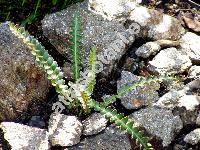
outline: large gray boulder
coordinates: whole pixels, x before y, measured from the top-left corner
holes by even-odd
[[[138,126],[143,127],[145,128],[147,132],[156,137],[162,139],[162,145],[165,147],[169,145],[172,141],[173,140],[176,133],[180,131],[183,127],[183,124],[179,116],[174,116],[172,112],[172,111],[164,109],[153,107],[149,107],[151,108],[142,109],[130,115],[130,116]]]
[[[85,139],[75,146],[67,148],[70,150],[132,150],[131,145],[127,134],[123,133],[121,130],[116,128],[116,127],[112,125],[108,127],[107,127],[103,132],[99,134],[94,136],[95,137],[89,137],[85,138]]]
[[[48,15],[43,19],[42,24],[43,32],[46,37],[50,39],[50,41],[56,48],[60,53],[64,55],[69,59],[71,58],[70,55],[69,45],[70,45],[69,41],[69,37],[70,27],[74,13],[78,11],[81,15],[82,24],[81,22],[82,34],[81,46],[82,50],[83,66],[86,67],[88,61],[87,61],[91,47],[95,45],[97,48],[98,66],[100,66],[105,74],[109,73],[113,67],[115,61],[119,59],[125,53],[126,47],[131,44],[135,40],[131,33],[127,31],[123,24],[115,21],[110,21],[105,19],[99,15],[95,14],[88,9],[88,1],[86,0],[85,2],[76,4],[60,12]],[[118,48],[112,48],[113,43],[115,45],[116,42],[118,44]],[[124,42],[121,38],[122,35],[125,40]]]
[[[0,26],[0,73],[0,80],[1,78],[0,87],[0,121],[14,120],[25,112],[26,112],[28,106],[35,102],[36,105],[36,100],[40,101],[46,98],[50,85],[45,73],[45,72],[40,69],[35,60],[28,47],[24,44],[22,40],[17,38],[9,29],[8,23],[2,23]]]

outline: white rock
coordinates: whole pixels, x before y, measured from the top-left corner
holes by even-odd
[[[138,23],[142,26],[148,25],[147,24],[147,23],[149,19],[151,16],[151,15],[148,8],[141,6],[139,6],[135,8],[134,11],[131,12],[129,18],[131,20],[133,20]]]
[[[186,53],[188,54],[188,56],[192,59],[190,60],[194,60],[200,62],[200,36],[197,35],[191,32],[187,32],[180,40],[181,44],[180,43],[181,47],[181,50]]]
[[[192,131],[188,134],[185,136],[184,141],[190,144],[194,145],[200,142],[200,128],[196,129]]]
[[[4,133],[4,138],[8,141],[11,146],[12,150],[47,150],[51,147],[50,146],[48,142],[48,133],[46,130],[28,126],[17,123],[11,122],[2,122],[0,126]]]
[[[171,40],[177,40],[181,38],[182,34],[186,33],[185,32],[185,31],[181,24],[179,20],[175,18],[158,11],[153,9],[149,9],[143,6],[136,6],[136,7],[130,14],[128,18],[128,19],[140,24],[147,33],[146,37],[156,40],[166,39]]]
[[[176,107],[185,107],[186,109],[186,110],[190,111],[194,111],[196,106],[198,106],[200,103],[200,97],[195,95],[186,95],[186,90],[178,90],[180,91],[174,90],[172,90],[162,96],[154,105],[155,106],[159,106],[157,107],[172,109],[172,110]]]
[[[180,91],[174,90],[173,90],[169,91],[169,92],[165,94],[161,97],[159,99],[154,105],[155,106],[157,106],[161,108],[165,108],[172,109],[178,105],[178,100],[179,102],[180,98],[186,95],[185,92],[187,91],[183,90],[178,90]]]
[[[150,61],[148,66],[149,70],[155,73],[164,74],[174,74],[183,72],[192,65],[191,61],[188,56],[184,54],[180,51],[179,51],[175,48],[168,48],[161,51],[156,55],[152,61]]]
[[[100,132],[105,129],[108,121],[104,116],[99,113],[95,113],[93,114],[89,117],[87,118],[82,122],[83,126],[83,134],[86,135],[91,135],[96,134]]]
[[[193,78],[197,79],[198,78],[199,80],[200,76],[200,66],[195,66],[197,65],[193,66],[189,69],[188,74],[188,78]]]
[[[156,26],[151,26],[149,32],[148,31],[149,37],[155,37],[157,33],[158,34],[164,34],[168,32],[169,32],[170,28],[172,27],[173,19],[171,16],[167,15],[163,15],[163,17],[161,21],[160,20],[159,24],[154,25]]]
[[[200,113],[199,113],[196,119],[196,124],[199,125],[200,125]]]
[[[191,95],[186,95],[182,97],[181,97],[179,101],[177,102],[179,103],[178,106],[181,107],[183,106],[184,107],[188,110],[192,111],[196,109],[194,108],[200,104],[200,97],[199,96]]]
[[[61,114],[52,114],[49,121],[49,128],[48,126],[49,136],[50,134],[49,138],[53,146],[57,145],[64,146],[71,146],[76,144],[80,142],[80,138],[82,130],[82,125],[78,119],[74,116],[68,116]]]
[[[144,58],[148,58],[149,56],[154,54],[160,50],[161,48],[161,46],[156,42],[147,42],[147,43],[138,48],[135,53],[136,55]]]
[[[142,0],[89,0],[89,4],[88,6],[90,11],[91,11],[102,16],[103,17],[109,20],[116,19],[117,19],[123,16],[127,16],[131,11],[132,10],[137,6],[135,5],[141,3]]]

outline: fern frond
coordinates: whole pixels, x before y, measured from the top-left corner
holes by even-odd
[[[19,27],[13,24],[14,23],[9,23],[9,27],[12,32],[13,33],[19,38],[23,40],[23,41],[30,49],[32,54],[35,56],[36,60],[40,66],[41,67],[44,69],[47,74],[48,78],[51,82],[53,86],[55,86],[57,92],[59,93],[71,102],[72,100],[70,97],[70,92],[68,91],[68,87],[69,86],[65,85],[65,81],[63,79],[63,73],[57,63],[48,53],[48,51],[41,45],[39,41],[29,34],[23,27]]]
[[[105,107],[111,104],[116,101],[117,98],[119,98],[129,92],[137,88],[138,87],[144,86],[145,84],[149,84],[153,82],[161,82],[165,80],[171,80],[175,79],[175,77],[171,77],[166,75],[158,77],[154,76],[155,77],[151,76],[147,78],[141,77],[139,81],[136,82],[131,85],[130,84],[126,84],[121,88],[118,90],[117,95],[113,95],[105,98],[104,101],[103,106],[105,106]]]
[[[96,78],[95,80],[96,76],[96,59],[97,61],[96,47],[92,47],[91,52],[90,50],[89,60],[89,64],[88,69],[89,67],[89,72],[87,78],[87,83],[86,88],[87,92],[92,93],[94,88],[94,86],[96,83]]]
[[[147,138],[143,136],[139,130],[134,126],[134,122],[130,119],[128,117],[124,117],[124,115],[120,113],[118,114],[116,110],[112,110],[103,106],[97,102],[93,100],[90,100],[89,107],[91,108],[95,108],[96,111],[98,111],[112,122],[113,122],[121,129],[125,131],[130,134],[133,139],[135,139],[137,144],[139,144],[142,149],[147,150],[153,150],[152,145],[149,143],[148,142]]]
[[[72,58],[72,68],[73,78],[76,82],[80,77],[80,67],[81,63],[80,58],[80,41],[81,37],[80,28],[80,18],[79,13],[76,12],[74,15],[71,27],[70,38],[71,45],[70,47]]]
[[[83,108],[84,108],[84,109],[86,113],[90,112],[89,107],[88,109],[88,104],[90,100],[90,98],[87,93],[83,91],[82,93],[81,91],[81,96],[83,100],[81,103]]]

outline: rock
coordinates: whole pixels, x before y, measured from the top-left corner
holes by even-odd
[[[200,141],[200,128],[198,128],[194,130],[190,132],[190,133],[185,136],[184,141],[190,144],[194,145],[199,143]]]
[[[96,134],[104,130],[106,127],[108,121],[104,116],[99,113],[95,113],[93,114],[87,118],[82,122],[83,126],[83,134],[86,135],[91,135]]]
[[[164,141],[162,143],[164,147],[169,145],[174,138],[175,133],[179,132],[183,127],[182,121],[181,120],[179,116],[174,116],[170,110],[169,110],[153,107],[150,108],[142,109],[130,115],[130,119],[131,117],[135,122],[137,124],[140,126],[145,128],[147,132],[154,136],[158,137],[156,138],[160,138]]]
[[[30,126],[41,128],[44,128],[45,127],[45,123],[42,118],[41,116],[32,116],[28,124]]]
[[[95,45],[97,48],[97,58],[98,58],[97,62],[99,67],[97,72],[104,71],[105,75],[109,73],[113,67],[114,62],[120,58],[125,52],[127,46],[132,44],[134,40],[133,34],[127,31],[123,24],[115,21],[109,21],[100,16],[95,14],[88,10],[88,1],[84,1],[86,2],[76,4],[69,7],[67,9],[57,13],[46,16],[45,17],[42,22],[42,26],[45,37],[46,35],[50,40],[50,41],[56,48],[61,54],[66,55],[70,60],[70,52],[69,48],[64,45],[70,45],[69,41],[69,35],[70,27],[72,20],[73,15],[77,10],[81,14],[82,22],[82,38],[81,42],[82,52],[83,67],[87,66],[88,58],[91,47]]]
[[[169,48],[162,50],[156,55],[152,61],[149,61],[148,65],[148,69],[153,72],[155,73],[164,74],[175,74],[184,72],[187,69],[192,65],[191,61],[188,56],[179,51],[175,48]]]
[[[142,31],[147,33],[146,36],[154,40],[166,39],[173,40],[177,40],[181,38],[181,35],[185,33],[185,31],[181,24],[181,22],[175,18],[153,9],[149,9],[143,6],[137,5],[142,2],[141,1],[141,0],[138,1],[134,0],[113,0],[109,1],[103,0],[90,0],[89,3],[89,10],[90,10],[95,13],[100,15],[106,19],[111,20],[124,21],[129,20],[133,22],[135,22],[142,26],[144,28]]]
[[[176,115],[180,116],[181,119],[183,123],[183,126],[191,125],[195,125],[196,123],[196,119],[198,115],[198,107],[195,108],[197,109],[192,110],[188,110],[184,107],[175,107],[173,111],[173,114]]]
[[[190,78],[199,79],[200,77],[200,66],[195,66],[197,65],[193,66],[189,69],[188,74],[188,78]]]
[[[187,84],[187,88],[191,90],[191,91],[195,89],[199,89],[200,87],[200,79],[195,79],[197,80],[194,80]]]
[[[175,90],[171,90],[171,91],[165,94],[161,97],[159,99],[154,105],[155,106],[157,106],[161,108],[165,108],[173,110],[178,104],[178,100],[179,101],[181,97],[185,96],[186,94],[185,95],[186,91],[184,90],[178,90],[180,91]]]
[[[180,91],[175,90],[171,90],[171,91],[163,95],[154,105],[155,106],[157,106],[163,108],[167,108],[172,110],[176,107],[184,107],[187,109],[185,110],[192,111],[196,109],[194,108],[200,104],[200,97],[195,95],[186,95],[186,91],[184,89],[182,90],[178,90]]]
[[[143,106],[151,105],[159,99],[159,97],[157,91],[160,87],[159,83],[154,83],[154,82],[150,84],[144,84],[143,86],[135,88],[135,89],[120,97],[122,105],[128,109],[135,109],[140,107]],[[117,81],[117,86],[118,92],[124,85],[129,84],[127,85],[132,85],[133,83],[137,83],[141,77],[139,76],[137,76],[127,71],[122,71],[121,78],[122,79]]]
[[[48,132],[49,130],[49,140],[50,140],[52,145],[55,146],[55,145],[66,146],[71,146],[76,144],[80,142],[80,138],[82,130],[82,125],[78,119],[74,116],[68,116],[61,114],[52,114],[49,121]]]
[[[107,127],[103,132],[99,134],[94,136],[95,137],[89,137],[85,138],[85,139],[75,146],[71,147],[69,147],[69,150],[130,150],[132,149],[129,140],[128,136],[119,129],[118,129],[111,125],[112,126]]]
[[[143,26],[145,32],[147,32],[146,36],[154,40],[166,39],[171,40],[177,40],[181,38],[181,35],[185,33],[185,31],[180,22],[180,21],[175,18],[158,11],[157,10],[149,9],[145,7],[141,6],[137,6],[130,14],[129,19],[130,20],[140,24],[142,26]]]
[[[147,58],[151,55],[153,55],[157,53],[161,48],[161,47],[158,43],[154,42],[147,42],[147,43],[143,45],[136,50],[135,54],[140,57]]]
[[[195,124],[198,113],[198,107],[200,103],[200,100],[198,96],[194,95],[185,95],[191,91],[188,91],[186,87],[184,89],[180,90],[172,90],[162,96],[154,105],[155,106],[160,107],[158,108],[168,109],[172,110],[174,115],[176,115],[180,116],[182,121],[184,125],[191,124]]]
[[[179,41],[163,40],[159,40],[152,42],[148,42],[145,44],[144,44],[136,50],[135,54],[140,57],[147,58],[152,55],[154,55],[158,52],[163,48],[170,47],[176,47],[180,45]]]
[[[200,113],[198,113],[198,115],[196,119],[196,124],[199,125],[200,125]]]
[[[136,6],[136,5],[141,3],[143,1],[141,0],[107,0],[89,0],[89,4],[88,6],[90,11],[94,12],[95,13],[100,15],[106,19],[110,20],[115,19],[124,20],[130,13]]]
[[[185,35],[184,34],[180,40],[181,50],[187,54],[190,58],[191,60],[195,61],[200,62],[200,45],[199,40],[200,42],[200,36],[197,35],[191,32],[187,32]]]
[[[192,95],[186,95],[180,98],[178,106],[181,107],[185,107],[186,109],[187,110],[192,111],[196,109],[194,108],[200,104],[200,96]]]
[[[20,116],[25,113],[30,104],[34,109],[35,107],[33,104],[37,105],[36,100],[41,101],[46,98],[50,85],[50,84],[44,71],[41,70],[38,65],[35,61],[34,57],[31,53],[27,46],[24,44],[22,40],[17,38],[9,29],[8,23],[2,23],[0,26],[0,73],[1,71],[0,78],[1,79],[0,86],[0,107],[1,105],[0,112],[0,121],[9,121],[14,120]],[[32,112],[35,113],[37,112]]]
[[[48,142],[48,134],[46,130],[33,127],[31,127],[17,123],[11,122],[3,122],[0,124],[0,128],[3,130],[4,134],[4,138],[8,141],[11,146],[12,150],[37,150],[49,150],[50,146]]]

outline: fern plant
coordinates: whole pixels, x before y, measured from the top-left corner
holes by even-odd
[[[63,79],[63,73],[54,60],[40,43],[39,41],[32,36],[22,28],[16,26],[12,23],[9,23],[10,30],[19,38],[22,39],[25,44],[30,48],[31,52],[35,57],[39,65],[47,72],[48,78],[51,82],[53,86],[55,86],[56,90],[59,94],[65,98],[69,105],[75,101],[73,100],[79,100],[82,106],[86,112],[90,109],[94,109],[98,111],[112,122],[113,122],[119,127],[123,130],[130,134],[132,138],[136,140],[136,143],[138,143],[142,149],[149,150],[153,149],[151,145],[148,141],[134,125],[134,122],[130,119],[122,114],[118,113],[115,109],[108,108],[108,106],[121,96],[134,89],[147,83],[154,82],[160,82],[164,80],[170,80],[174,78],[166,76],[157,77],[153,77],[146,79],[141,77],[140,81],[131,85],[126,85],[121,88],[116,95],[114,95],[108,98],[104,99],[104,102],[100,103],[97,102],[90,97],[93,91],[94,87],[96,83],[95,77],[96,61],[96,48],[94,47],[91,49],[89,57],[89,69],[86,81],[87,81],[86,87],[81,85],[81,84],[77,82],[80,77],[80,51],[79,47],[80,35],[80,29],[79,18],[78,14],[75,14],[72,25],[72,32],[70,32],[72,45],[71,48],[73,63],[72,72],[73,70],[74,79],[77,83],[71,83],[70,86],[74,86],[79,87],[78,91],[75,87],[73,90],[69,90],[69,86],[65,84],[65,82]],[[73,92],[75,93],[75,97],[71,97]]]

